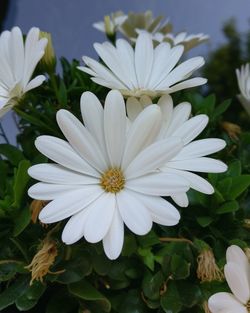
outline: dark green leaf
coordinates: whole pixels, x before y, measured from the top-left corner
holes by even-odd
[[[101,308],[106,312],[110,312],[111,308],[111,305],[108,299],[104,296],[88,282],[86,280],[82,280],[82,281],[75,283],[69,285],[68,287],[71,294],[81,299],[89,301],[93,301],[98,302]]]
[[[13,189],[14,191],[14,201],[13,206],[18,207],[20,206],[22,199],[24,192],[25,194],[27,184],[30,178],[27,171],[30,166],[31,165],[29,161],[25,160],[23,160],[19,163],[17,171],[15,176]]]
[[[7,288],[0,294],[0,310],[2,310],[11,305],[14,304],[14,303],[18,297],[22,295],[26,290],[28,286],[28,278],[22,277],[20,277],[15,281]]]
[[[165,313],[177,313],[181,311],[182,305],[180,296],[177,288],[175,282],[171,281],[168,283],[167,290],[161,298],[161,306]]]
[[[18,214],[15,218],[14,222],[15,226],[14,224],[13,236],[15,237],[19,235],[29,224],[31,219],[31,213],[29,208],[28,207],[24,207]]]
[[[229,201],[220,206],[216,211],[217,214],[222,214],[226,213],[233,212],[237,211],[239,209],[239,205],[237,201],[233,200],[234,201]]]

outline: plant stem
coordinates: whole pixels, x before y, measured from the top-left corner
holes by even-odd
[[[185,242],[191,244],[189,245],[194,245],[192,241],[188,239],[184,238],[178,238],[166,237],[162,237],[158,239],[162,242]]]

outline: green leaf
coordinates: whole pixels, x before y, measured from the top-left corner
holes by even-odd
[[[190,274],[190,263],[187,262],[182,256],[175,254],[174,254],[171,259],[170,268],[171,268],[171,272],[175,280],[176,279],[183,279],[187,278]]]
[[[16,260],[1,260],[0,265],[0,282],[7,281],[13,278],[16,274],[17,273],[24,273],[28,271],[24,269],[25,264],[23,262]]]
[[[199,225],[203,227],[206,227],[210,225],[213,221],[213,219],[209,216],[199,216],[201,217],[197,217],[196,219]]]
[[[15,217],[14,224],[13,236],[15,237],[19,235],[29,224],[31,219],[31,213],[29,208],[27,207],[26,207],[22,209],[19,214]]]
[[[69,285],[68,287],[71,294],[81,299],[89,301],[94,301],[98,303],[105,313],[106,312],[110,312],[111,308],[111,305],[108,299],[97,290],[88,282],[86,280],[82,280],[82,281],[75,283]]]
[[[182,307],[182,305],[179,293],[177,288],[175,282],[171,281],[168,283],[167,290],[161,298],[161,306],[165,313],[177,313],[181,311]]]
[[[142,258],[144,263],[149,269],[153,271],[154,269],[154,255],[151,251],[151,248],[143,248],[139,247],[138,249],[138,253]]]
[[[11,163],[12,165],[17,166],[21,160],[24,160],[24,156],[22,152],[17,148],[14,146],[7,144],[0,144],[0,155],[2,155],[6,157]]]
[[[202,294],[200,289],[196,284],[188,282],[189,281],[178,281],[177,283],[177,287],[183,306],[190,307],[190,308],[199,303],[202,297]]]
[[[163,274],[161,271],[157,272],[154,276],[151,272],[147,271],[145,274],[142,285],[143,291],[145,296],[151,300],[155,300],[159,299],[160,295],[160,289],[162,286],[165,279]]]
[[[240,196],[250,185],[250,175],[240,175],[242,176],[234,177],[232,179],[232,184],[229,192],[230,196],[231,199],[233,200]]]
[[[227,176],[240,176],[242,170],[241,167],[241,162],[238,160],[235,161],[230,164],[229,163],[228,169],[226,173]]]
[[[221,104],[216,107],[213,113],[213,117],[214,119],[223,114],[229,107],[231,103],[231,99],[230,99],[223,101]]]
[[[229,201],[220,206],[216,211],[217,214],[223,214],[237,211],[239,209],[239,205],[237,201],[233,200],[234,201]]]
[[[15,304],[19,311],[26,311],[34,307],[37,303],[39,299],[42,295],[44,292],[46,288],[46,285],[44,285],[39,282],[34,282],[23,294],[16,299]]]
[[[21,277],[15,281],[7,288],[0,294],[0,310],[2,310],[11,305],[14,304],[14,303],[18,297],[22,295],[26,290],[28,286],[28,278],[22,277]]]
[[[84,256],[76,256],[68,261],[60,264],[60,265],[65,271],[61,274],[60,274],[56,280],[61,283],[66,284],[77,282],[81,280],[87,275],[91,273],[92,269],[92,265],[88,257],[84,252]]]
[[[30,178],[27,171],[30,166],[31,165],[29,161],[25,160],[23,160],[19,163],[18,167],[14,180],[14,184],[13,188],[14,192],[14,201],[13,206],[16,207],[20,207],[24,193],[25,193],[27,184]]]

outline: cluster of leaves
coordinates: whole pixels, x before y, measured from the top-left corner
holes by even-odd
[[[28,187],[33,183],[26,173],[29,165],[48,161],[34,148],[34,139],[42,133],[61,137],[62,135],[56,125],[56,112],[61,108],[69,110],[80,118],[79,101],[81,93],[86,90],[94,92],[101,99],[105,98],[107,90],[92,83],[88,76],[77,70],[77,62],[68,63],[64,58],[61,63],[63,71],[61,76],[51,73],[48,82],[34,92],[30,92],[19,106],[15,109],[20,118],[18,141],[20,149],[7,144],[0,145],[0,176],[0,312],[14,312],[20,311],[53,313],[57,312],[66,313],[101,313],[105,312],[118,313],[144,313],[151,312],[164,313],[192,312],[203,313],[202,305],[210,295],[227,288],[225,282],[210,282],[202,283],[197,277],[197,258],[205,244],[213,249],[217,263],[221,269],[225,262],[225,251],[230,244],[235,243],[243,248],[249,245],[249,231],[245,222],[250,217],[248,188],[250,184],[250,133],[247,129],[240,136],[238,141],[230,138],[221,125],[226,112],[231,110],[229,100],[218,104],[214,95],[203,97],[197,94],[186,92],[180,96],[192,103],[194,114],[207,114],[210,118],[209,126],[200,137],[222,137],[228,142],[227,148],[217,156],[229,165],[229,171],[223,174],[209,174],[208,179],[215,188],[215,193],[210,197],[194,191],[189,192],[190,206],[181,210],[181,223],[174,227],[166,227],[154,225],[153,230],[145,236],[135,236],[126,229],[124,247],[121,255],[117,261],[109,261],[103,251],[101,244],[92,245],[83,240],[71,246],[67,246],[62,243],[60,237],[65,221],[56,225],[45,226],[31,220],[30,206],[32,201],[27,194]],[[26,268],[36,253],[39,246],[50,230],[57,247],[58,254],[52,267],[43,282],[37,281],[30,285],[31,274]]]

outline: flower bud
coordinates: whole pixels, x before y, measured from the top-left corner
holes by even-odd
[[[56,63],[56,59],[53,45],[52,40],[51,34],[47,32],[44,32],[40,31],[40,38],[47,38],[48,41],[43,58],[41,60],[41,64],[45,71],[49,73],[54,72],[55,70]]]

